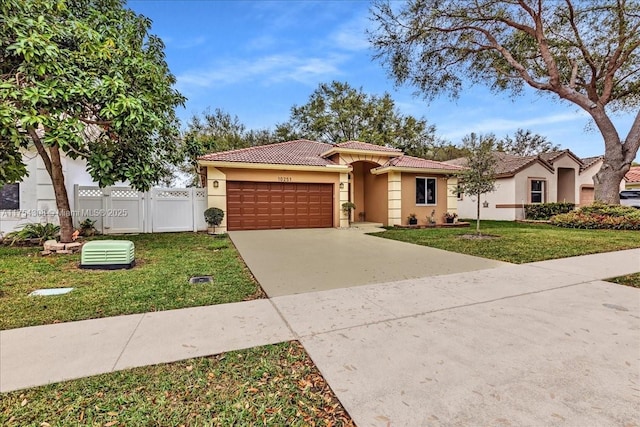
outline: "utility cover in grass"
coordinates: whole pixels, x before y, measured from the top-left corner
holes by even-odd
[[[71,288],[59,288],[43,289],[39,289],[34,291],[29,294],[29,296],[46,296],[61,295],[66,294],[72,291],[75,288],[69,287]]]
[[[197,276],[195,277],[191,277],[189,281],[190,284],[209,283],[211,283],[213,281],[213,277],[211,276]]]

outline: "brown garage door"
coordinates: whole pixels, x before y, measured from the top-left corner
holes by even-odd
[[[333,227],[333,184],[297,183],[245,182],[229,181],[227,185],[227,230],[277,229],[288,228],[324,228]]]

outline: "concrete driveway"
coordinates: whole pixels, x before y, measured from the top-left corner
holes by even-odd
[[[235,231],[228,233],[247,265],[269,297],[279,296],[424,277],[488,269],[509,264],[505,263],[367,235],[361,229],[299,229],[295,230],[275,230]]]

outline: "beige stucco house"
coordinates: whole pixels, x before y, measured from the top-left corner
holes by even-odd
[[[524,218],[524,205],[533,203],[564,202],[574,203],[579,206],[592,204],[594,196],[594,188],[593,177],[602,164],[602,157],[579,158],[568,149],[534,156],[519,156],[498,152],[494,153],[497,162],[496,173],[496,191],[481,195],[481,218],[499,220],[515,220]],[[476,218],[476,198],[466,195],[458,195],[458,214],[463,218]],[[458,165],[466,165],[466,159],[457,159],[446,163]]]
[[[420,224],[425,224],[431,214],[439,222],[443,222],[444,212],[456,212],[457,198],[454,191],[457,186],[456,174],[462,167],[404,155],[401,150],[357,141],[331,144],[307,140],[292,141],[204,155],[197,161],[205,172],[209,207],[218,207],[226,213],[220,230],[344,227],[348,227],[350,222],[372,222],[389,226],[407,224],[409,214],[416,214]],[[344,202],[353,202],[356,206],[349,219],[341,208]]]

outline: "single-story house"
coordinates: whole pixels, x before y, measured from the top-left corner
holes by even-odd
[[[409,214],[416,214],[420,224],[425,224],[431,216],[441,224],[445,212],[456,212],[457,198],[455,192],[457,181],[456,175],[462,167],[405,155],[401,150],[357,141],[332,144],[307,140],[297,140],[209,154],[199,157],[199,165],[206,175],[208,206],[221,208],[226,214],[219,230],[348,227],[350,221],[378,223],[387,226],[407,224]],[[356,207],[349,219],[341,207],[345,202],[353,202]]]
[[[640,166],[632,166],[629,171],[625,174],[624,181],[623,179],[625,189],[640,189]]]
[[[497,164],[496,171],[496,191],[481,195],[481,218],[497,220],[515,220],[524,218],[524,205],[551,202],[569,202],[581,206],[591,204],[594,198],[594,186],[593,177],[602,166],[602,157],[580,158],[567,149],[538,155],[526,156],[511,155],[501,152],[494,153]],[[464,218],[475,218],[477,207],[476,197],[458,194],[458,214]],[[454,165],[465,166],[467,161],[464,157],[446,162]]]
[[[0,233],[7,233],[26,223],[50,222],[57,223],[57,209],[53,187],[50,177],[40,156],[34,151],[23,151],[22,157],[29,173],[21,182],[8,184],[0,187]],[[63,155],[61,159],[65,176],[65,184],[69,198],[71,210],[75,210],[74,201],[74,185],[96,185],[87,171],[86,162],[79,159],[75,160]]]

